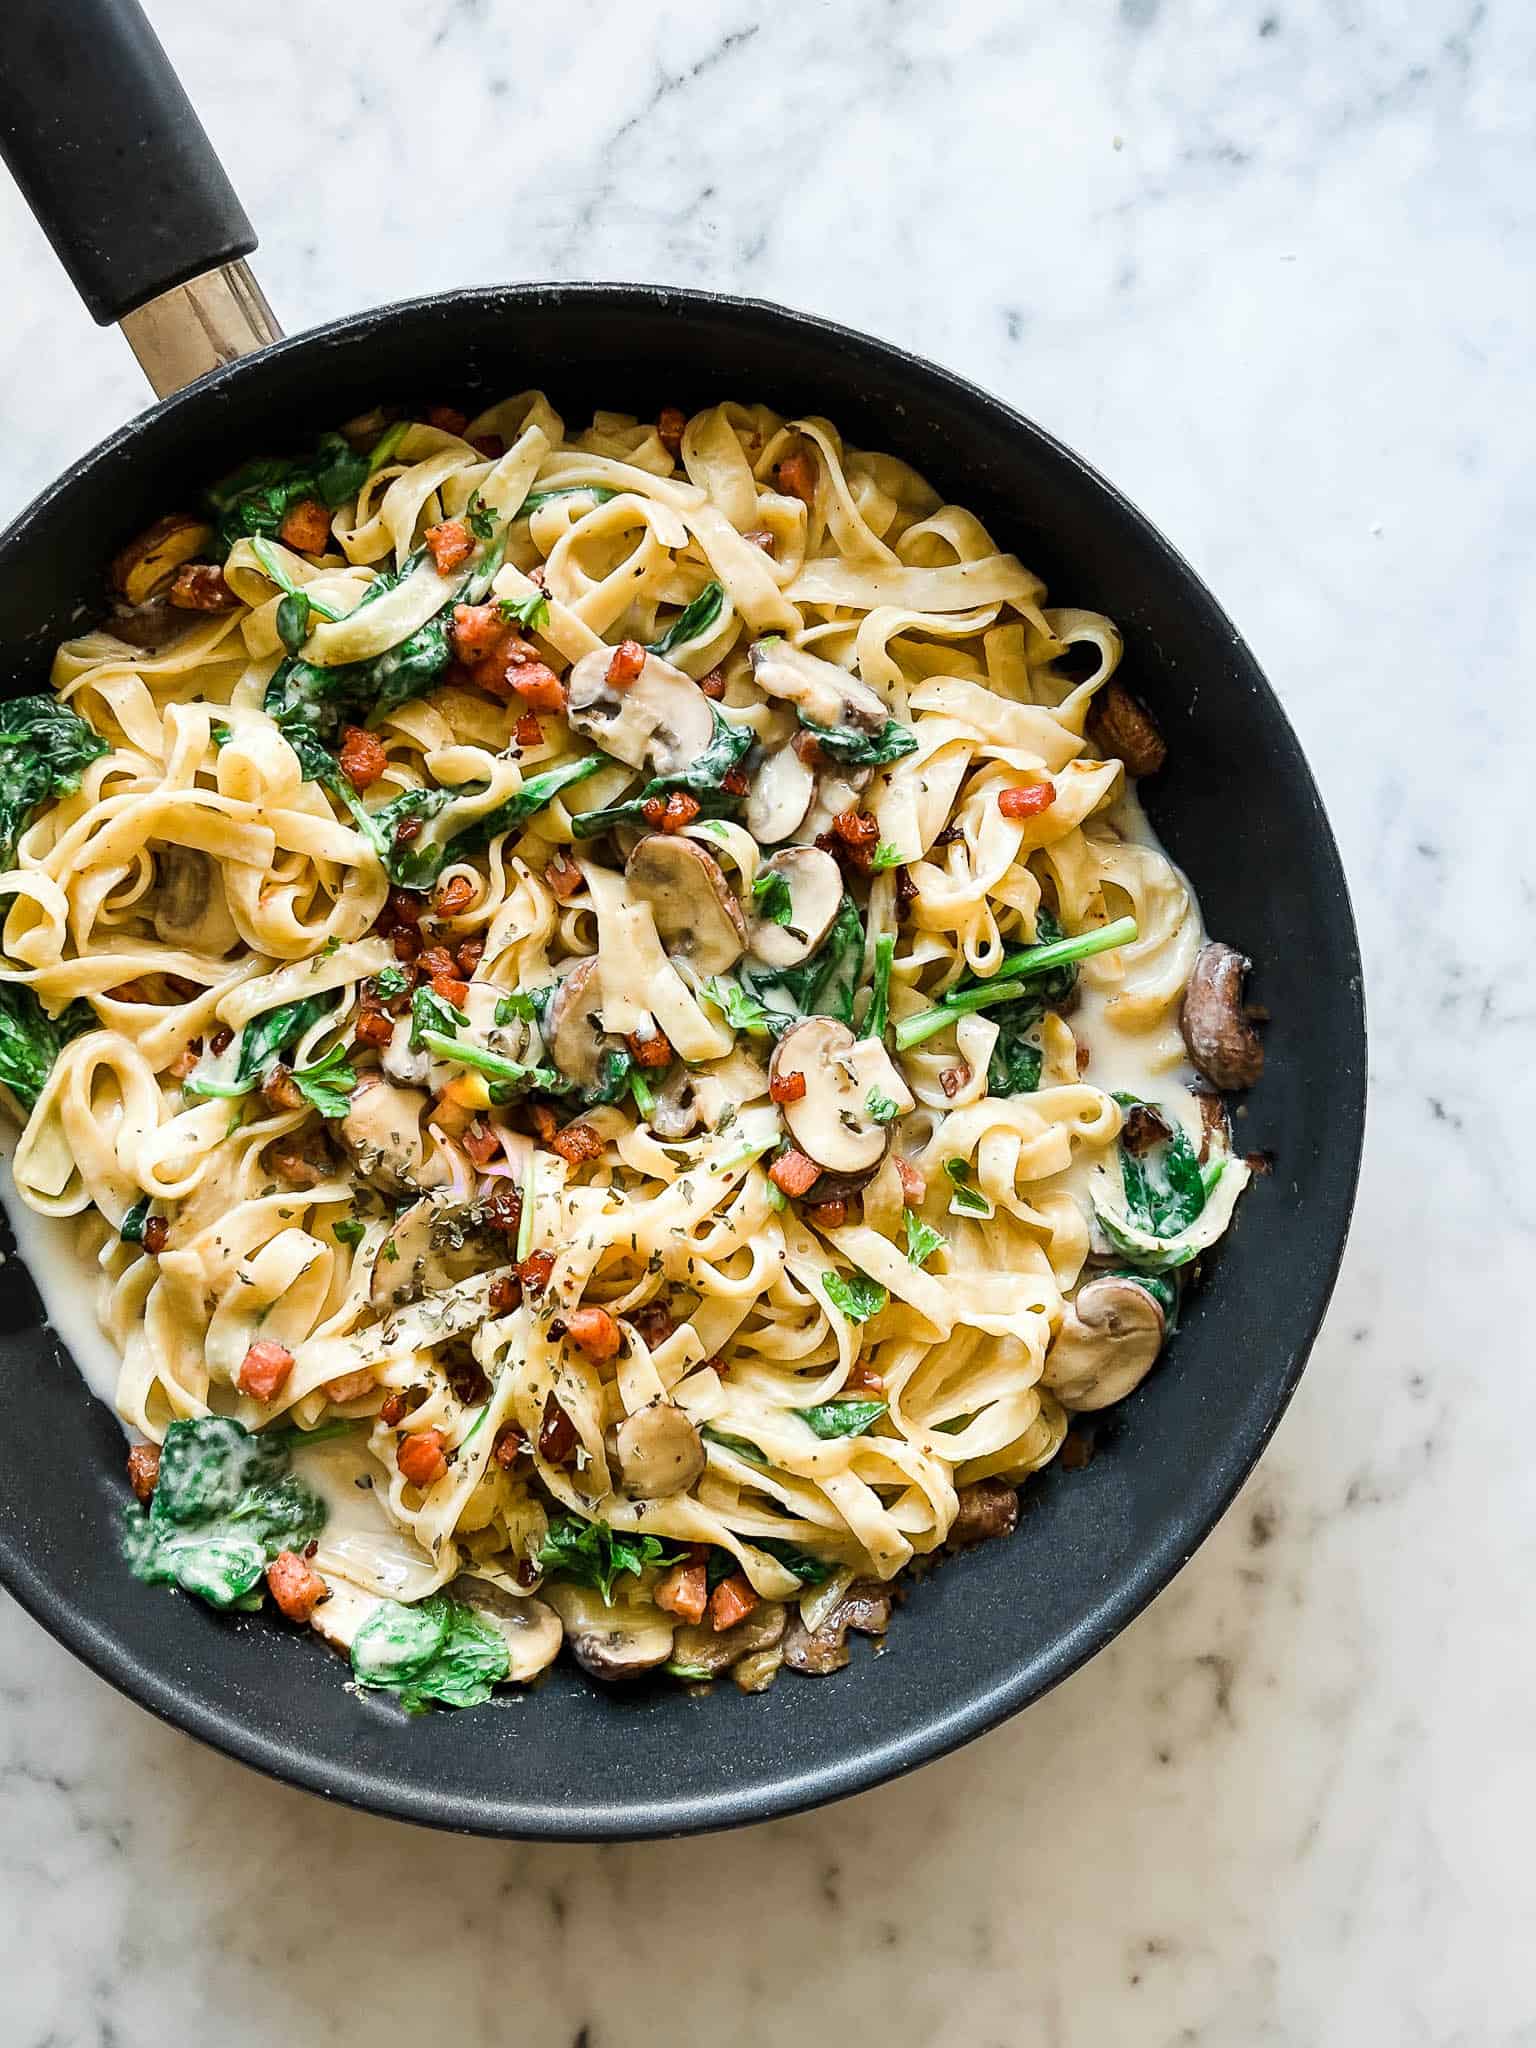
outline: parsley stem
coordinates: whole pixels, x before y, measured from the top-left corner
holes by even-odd
[[[637,1112],[643,1117],[649,1117],[655,1109],[655,1093],[648,1080],[638,1067],[632,1067],[629,1076],[629,1087]]]
[[[551,1087],[558,1078],[552,1070],[527,1065],[505,1058],[475,1044],[430,1028],[420,1031],[420,1043],[436,1057],[481,1070],[495,1079],[532,1087]]]
[[[1093,930],[1005,956],[996,977],[978,987],[951,990],[936,1007],[898,1021],[894,1030],[898,1049],[905,1050],[929,1038],[963,1016],[1029,994],[1029,982],[1053,968],[1093,956],[1130,942],[1138,935],[1135,918],[1126,916]]]
[[[872,992],[862,1034],[866,1038],[883,1041],[887,1029],[889,1005],[889,989],[895,946],[895,934],[884,934],[876,940]]]

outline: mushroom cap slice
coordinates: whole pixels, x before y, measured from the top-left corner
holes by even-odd
[[[558,1612],[575,1661],[594,1678],[615,1681],[635,1677],[668,1661],[672,1653],[674,1626],[670,1618],[650,1603],[606,1605],[597,1591],[569,1584],[547,1584],[542,1595]]]
[[[779,637],[754,642],[747,655],[754,680],[765,693],[792,703],[804,719],[822,726],[853,725],[879,730],[889,715],[885,701],[870,687],[841,668]]]
[[[748,771],[751,778],[743,818],[747,829],[760,845],[773,845],[788,839],[800,826],[810,808],[816,789],[815,772],[789,744],[764,753],[755,764],[749,760]]]
[[[657,1398],[627,1417],[617,1430],[617,1457],[623,1490],[637,1498],[655,1498],[687,1490],[703,1473],[707,1459],[697,1429],[681,1407],[671,1402]]]
[[[1180,1026],[1193,1065],[1221,1091],[1245,1089],[1255,1084],[1263,1073],[1264,1047],[1243,1006],[1243,982],[1251,964],[1241,953],[1221,942],[1208,940],[1198,955],[1182,1000]]]
[[[239,939],[239,932],[229,911],[221,873],[212,857],[201,850],[170,842],[157,842],[153,848],[156,866],[155,886],[150,902],[155,933],[164,944],[212,956],[225,954]]]
[[[655,1106],[649,1117],[651,1129],[658,1138],[670,1142],[682,1141],[692,1135],[704,1120],[703,1108],[699,1098],[700,1074],[685,1065],[679,1065],[655,1095]]]
[[[648,654],[638,676],[620,688],[608,681],[608,669],[615,650],[605,645],[578,659],[567,676],[568,720],[572,727],[593,740],[603,751],[633,767],[659,776],[681,772],[709,746],[714,734],[713,708],[690,677],[658,656]]]
[[[631,898],[646,901],[666,950],[705,977],[725,971],[735,964],[747,946],[747,925],[740,906],[717,862],[696,841],[679,834],[656,833],[639,840],[626,861],[625,880]]]
[[[742,1621],[719,1633],[708,1623],[681,1626],[676,1633],[673,1655],[676,1662],[717,1675],[743,1658],[777,1646],[784,1638],[788,1614],[784,1603],[764,1601]]]
[[[342,1143],[355,1162],[360,1177],[375,1186],[392,1193],[417,1193],[446,1179],[446,1170],[439,1158],[428,1164],[420,1120],[429,1103],[426,1092],[379,1080],[358,1087],[338,1128]]]
[[[1157,1357],[1164,1338],[1165,1322],[1162,1306],[1147,1289],[1123,1275],[1108,1274],[1088,1282],[1065,1308],[1063,1320],[1045,1358],[1041,1380],[1068,1409],[1083,1411],[1102,1409],[1124,1398],[1141,1382]]]
[[[759,875],[779,876],[789,890],[790,910],[787,922],[755,917],[747,933],[753,957],[774,968],[790,968],[801,964],[821,945],[837,916],[843,897],[843,882],[838,863],[830,852],[814,847],[794,847],[776,854],[759,869]]]
[[[509,1656],[508,1682],[528,1682],[549,1666],[558,1654],[563,1633],[559,1616],[541,1599],[516,1596],[501,1587],[472,1574],[461,1574],[445,1588],[450,1597],[469,1607],[504,1638]]]
[[[805,1092],[798,1100],[782,1104],[782,1114],[796,1147],[831,1174],[858,1175],[878,1167],[889,1145],[890,1124],[870,1115],[870,1096],[886,1097],[902,1115],[914,1108],[914,1099],[886,1049],[873,1039],[856,1039],[848,1026],[834,1019],[815,1015],[790,1028],[779,1041],[770,1063],[770,1082],[795,1071],[805,1076]]]
[[[603,1078],[603,1062],[607,1055],[623,1048],[620,1040],[603,1030],[601,1018],[604,997],[598,956],[593,955],[581,960],[563,977],[548,1007],[545,1032],[549,1054],[562,1076],[582,1087],[595,1087]]]

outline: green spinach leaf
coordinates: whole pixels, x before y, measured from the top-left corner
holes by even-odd
[[[916,750],[919,743],[914,733],[896,719],[889,719],[877,734],[849,726],[824,726],[802,716],[801,724],[815,736],[819,750],[829,759],[844,766],[871,767],[888,765]]]
[[[434,1594],[411,1606],[382,1600],[357,1631],[351,1650],[351,1667],[357,1683],[365,1689],[394,1692],[409,1713],[421,1713],[434,1704],[457,1708],[481,1705],[510,1674],[510,1659],[506,1641],[497,1629],[468,1606],[443,1594]]]
[[[56,1018],[50,1018],[32,988],[22,983],[0,983],[0,1083],[9,1088],[23,1108],[30,1112],[42,1092],[59,1053],[68,1041],[98,1027],[96,1014],[85,999],[76,999]]]
[[[889,1297],[885,1287],[860,1271],[844,1275],[833,1270],[822,1273],[823,1283],[829,1296],[840,1311],[853,1322],[862,1324],[885,1307]]]
[[[838,1399],[823,1403],[809,1409],[796,1411],[819,1439],[830,1440],[863,1434],[882,1415],[887,1412],[888,1403],[883,1400]]]
[[[691,794],[700,805],[700,817],[735,816],[745,799],[723,788],[724,780],[748,753],[755,737],[749,728],[732,723],[714,707],[712,741],[685,770],[653,778],[644,784],[636,796],[616,805],[573,818],[573,832],[578,839],[590,838],[621,824],[650,829],[641,806],[674,793]]]
[[[822,1585],[831,1577],[834,1567],[820,1558],[782,1539],[749,1536],[748,1541],[780,1563],[805,1585]]]
[[[601,1520],[589,1521],[569,1513],[556,1516],[550,1523],[536,1560],[542,1569],[598,1590],[607,1604],[612,1604],[614,1583],[620,1575],[678,1563],[685,1553],[669,1549],[658,1538],[615,1530]]]
[[[711,581],[705,585],[697,597],[683,609],[658,640],[648,645],[648,652],[665,658],[676,648],[706,636],[717,624],[724,604],[724,588],[718,581]]]
[[[856,903],[846,893],[827,937],[808,961],[793,969],[776,969],[743,961],[736,970],[742,986],[762,1006],[770,1029],[781,1031],[798,1018],[820,1013],[851,1023],[864,952],[864,930]]]
[[[1120,1165],[1127,1217],[1138,1229],[1158,1238],[1176,1238],[1197,1218],[1205,1206],[1207,1190],[1194,1147],[1183,1127],[1171,1118],[1172,1136],[1137,1155],[1120,1144]],[[1137,1107],[1139,1098],[1118,1092],[1115,1098],[1123,1107]]]
[[[0,870],[14,865],[17,842],[37,808],[50,799],[77,791],[85,767],[110,751],[109,745],[74,710],[46,693],[0,702]]]

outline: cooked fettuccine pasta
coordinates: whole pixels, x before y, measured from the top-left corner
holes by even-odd
[[[131,1448],[130,1565],[222,1607],[276,1606],[349,1650],[358,1682],[421,1704],[470,1705],[571,1650],[595,1676],[734,1674],[744,1686],[846,1663],[848,1629],[883,1630],[891,1582],[913,1559],[1013,1529],[1018,1485],[1057,1455],[1073,1415],[1127,1395],[1157,1358],[1193,1262],[1225,1231],[1250,1170],[1233,1154],[1219,1092],[1257,1077],[1239,954],[1206,942],[1190,886],[1153,839],[1128,779],[1161,765],[1162,739],[1116,675],[1122,642],[1106,617],[1050,605],[1038,578],[897,458],[847,448],[831,423],[734,403],[650,423],[606,413],[576,433],[533,391],[480,414],[355,420],[303,460],[258,459],[129,545],[113,566],[116,609],[56,654],[52,693],[0,705],[0,1080],[18,1117],[14,1193],[89,1262]]]

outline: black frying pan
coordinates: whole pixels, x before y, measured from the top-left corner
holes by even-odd
[[[576,420],[603,406],[652,417],[663,402],[695,409],[729,396],[831,416],[854,443],[900,453],[1045,577],[1056,600],[1102,608],[1125,632],[1127,674],[1153,706],[1170,742],[1171,765],[1145,793],[1154,824],[1198,887],[1212,931],[1252,953],[1273,1015],[1265,1076],[1238,1124],[1242,1148],[1272,1148],[1278,1170],[1253,1186],[1165,1358],[1136,1395],[1100,1421],[1092,1463],[1031,1480],[1018,1534],[945,1566],[910,1591],[883,1654],[814,1682],[787,1675],[766,1695],[600,1690],[563,1666],[530,1694],[499,1707],[414,1720],[350,1694],[334,1654],[271,1621],[221,1619],[197,1602],[138,1584],[118,1561],[124,1442],[42,1324],[36,1293],[13,1262],[0,1304],[13,1427],[0,1436],[0,1575],[25,1608],[106,1679],[166,1719],[273,1775],[387,1815],[499,1835],[605,1839],[699,1830],[779,1815],[867,1787],[947,1751],[1028,1704],[1109,1641],[1184,1564],[1234,1496],[1293,1392],[1331,1291],[1351,1211],[1363,1126],[1365,1047],[1360,968],[1345,880],[1316,789],[1285,717],[1242,641],[1205,586],[1139,513],[1077,457],[994,399],[894,346],[765,303],[653,286],[526,286],[474,290],[382,308],[226,362],[105,441],[33,504],[0,540],[0,674],[12,692],[44,685],[52,645],[102,609],[100,567],[132,533],[250,453],[285,449],[379,401],[480,404],[536,384]],[[265,309],[238,262],[255,238],[133,0],[10,0],[0,28],[0,146],[97,320],[127,319],[165,389],[188,362],[210,363],[259,337]]]

